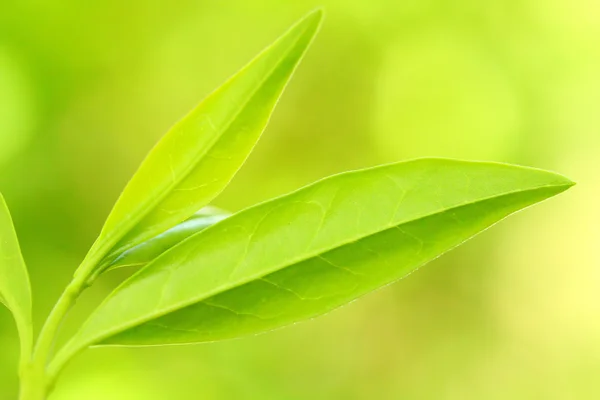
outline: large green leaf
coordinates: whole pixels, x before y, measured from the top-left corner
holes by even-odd
[[[242,211],[193,236],[165,253],[117,288],[93,314],[59,356],[55,365],[59,365],[75,352],[90,345],[154,345],[213,341],[265,331],[322,314],[377,288],[399,279],[510,214],[565,190],[573,183],[560,175],[540,170],[503,164],[471,162],[442,159],[421,159],[333,176],[287,195]]]
[[[100,234],[78,273],[87,275],[104,259],[103,266],[125,251],[161,233],[185,220],[216,197],[226,186],[246,159],[263,131],[280,96],[319,27],[322,16],[322,11],[316,11],[305,17],[222,86],[210,95],[195,109],[167,133],[150,153],[126,187],[111,212]]]
[[[169,249],[191,236],[224,219],[231,215],[230,213],[215,207],[207,206],[200,210],[187,220],[179,224],[155,237],[148,240],[124,252],[108,265],[106,269],[110,270],[123,267],[140,267],[147,264]]]
[[[20,250],[19,244],[8,208],[2,195],[0,193],[0,302],[4,304],[12,313],[15,319],[19,333],[21,342],[21,350],[24,359],[31,350],[32,332],[31,309],[31,294],[30,283],[27,269]]]

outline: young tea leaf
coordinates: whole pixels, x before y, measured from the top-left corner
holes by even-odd
[[[91,345],[158,345],[222,340],[265,331],[323,314],[371,291],[401,278],[514,212],[566,190],[574,183],[562,176],[541,170],[496,163],[469,162],[445,159],[419,159],[330,177],[295,192],[242,211],[191,237],[165,253],[122,284],[95,311],[81,329],[57,357],[55,368],[79,350]]]
[[[0,302],[6,306],[12,313],[15,319],[19,333],[21,344],[22,359],[28,356],[31,349],[32,335],[31,306],[31,292],[28,272],[22,256],[18,240],[13,225],[9,210],[2,195],[0,193]]]
[[[215,207],[207,206],[196,213],[190,218],[163,233],[140,244],[126,251],[120,255],[111,263],[107,267],[102,269],[110,270],[122,267],[143,266],[155,259],[161,254],[189,237],[226,218],[232,214]]]
[[[299,22],[222,86],[210,95],[195,109],[167,133],[149,154],[124,190],[109,216],[99,236],[78,273],[88,275],[104,258],[104,266],[118,255],[182,222],[211,201],[223,190],[246,159],[264,129],[281,94],[316,33],[322,17],[322,11],[315,11]]]

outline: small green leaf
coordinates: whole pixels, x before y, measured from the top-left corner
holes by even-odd
[[[242,211],[193,236],[165,253],[122,284],[96,310],[58,357],[55,367],[79,350],[91,345],[156,345],[213,341],[262,332],[323,314],[371,291],[401,278],[514,212],[566,190],[574,183],[562,176],[541,170],[503,164],[459,161],[444,159],[421,159],[333,176],[285,196]]]
[[[0,300],[12,313],[15,319],[19,333],[21,344],[22,362],[30,355],[32,343],[31,298],[30,282],[27,269],[20,250],[19,243],[13,225],[9,210],[2,195],[0,193]]]
[[[224,189],[244,162],[262,133],[281,94],[316,33],[322,17],[322,11],[316,11],[305,17],[222,86],[210,95],[195,109],[167,133],[150,153],[124,190],[109,216],[99,236],[78,273],[88,275],[98,265],[105,265],[118,255],[182,222],[211,201]]]
[[[104,269],[111,270],[122,267],[140,267],[147,264],[169,249],[191,236],[224,219],[232,214],[215,207],[207,206],[200,210],[190,218],[163,233],[140,244],[124,252]]]

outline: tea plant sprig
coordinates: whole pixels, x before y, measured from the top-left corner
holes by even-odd
[[[399,279],[484,230],[510,214],[568,189],[573,183],[561,175],[536,169],[498,163],[462,161],[447,159],[418,159],[335,175],[298,190],[231,215],[209,206],[245,161],[263,131],[280,96],[318,30],[323,15],[320,10],[309,14],[201,103],[165,135],[147,157],[117,200],[100,234],[49,315],[33,348],[30,283],[7,206],[0,195],[0,300],[12,311],[19,331],[21,347],[21,400],[46,399],[60,371],[74,356],[90,346],[136,345],[164,345],[215,341],[259,333],[318,316]],[[83,290],[104,272],[127,265],[137,266],[139,270],[112,292],[62,348],[52,351],[59,325]]]

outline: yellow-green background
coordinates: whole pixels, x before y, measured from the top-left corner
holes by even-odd
[[[90,350],[70,365],[51,400],[84,399],[268,399],[279,400],[330,399],[600,399],[600,55],[600,3],[593,0],[428,0],[162,1],[0,0],[0,187],[11,208],[32,278],[37,328],[97,234],[110,207],[144,155],[169,126],[301,16],[318,5],[326,5],[327,19],[319,36],[285,94],[260,144],[236,179],[215,204],[235,211],[335,172],[420,156],[442,156],[511,162],[560,171],[580,183],[572,191],[507,220],[410,277],[320,319],[256,337],[189,347]],[[9,313],[0,309],[0,400],[16,398],[17,339]],[[83,297],[66,328],[71,330],[82,317],[123,275],[113,273]]]

